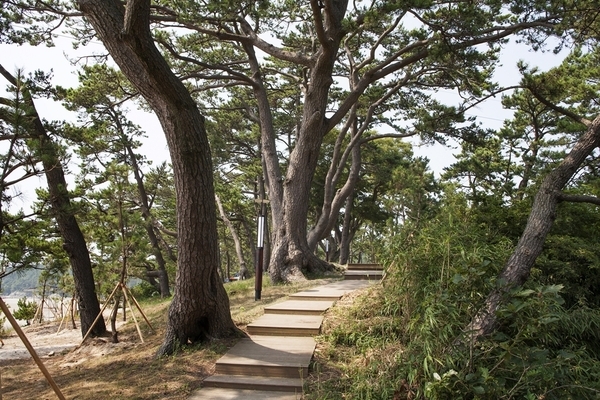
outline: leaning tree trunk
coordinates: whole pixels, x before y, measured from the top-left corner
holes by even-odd
[[[56,221],[63,243],[63,248],[68,255],[72,271],[79,305],[82,337],[88,332],[101,310],[95,289],[95,284],[89,254],[84,236],[77,222],[67,189],[67,184],[57,150],[56,145],[49,136],[43,125],[31,96],[26,92],[24,96],[28,106],[33,126],[33,137],[37,142],[31,144],[37,147],[35,151],[41,160],[43,165],[48,187],[51,211]],[[99,318],[90,333],[93,336],[103,335],[106,331],[104,320]],[[17,80],[0,65],[0,72],[12,85],[17,86]]]
[[[361,145],[360,138],[364,130],[357,129],[357,124],[356,105],[354,105],[351,110],[346,126],[338,136],[335,144],[331,163],[325,179],[323,201],[321,212],[316,224],[309,232],[307,236],[310,249],[315,250],[317,245],[323,238],[327,237],[332,229],[338,221],[340,211],[346,202],[346,199],[353,196],[355,188],[359,180],[362,163],[361,158]],[[336,190],[348,163],[348,158],[351,158],[350,168],[345,182],[341,188]],[[344,142],[347,135],[342,133],[351,131],[351,142],[344,151]]]
[[[346,198],[346,203],[345,207],[343,224],[342,226],[341,237],[339,246],[340,250],[340,256],[339,263],[343,265],[348,264],[350,253],[350,243],[353,236],[351,232],[352,218],[352,213],[354,202],[354,196],[353,194]]]
[[[76,291],[79,296],[78,300],[81,322],[81,333],[85,335],[100,312],[100,307],[95,289],[95,284],[87,244],[74,215],[74,211],[70,202],[69,195],[66,189],[67,185],[63,171],[57,156],[52,160],[49,155],[53,146],[48,136],[40,136],[41,146],[45,149],[42,157],[49,190],[50,202],[63,242],[63,248],[67,252],[72,269]],[[101,317],[92,328],[91,335],[96,336],[104,334],[106,329],[104,321]]]
[[[91,24],[109,52],[124,74],[143,96],[157,115],[166,136],[172,162],[177,200],[178,240],[179,255],[175,287],[175,295],[169,308],[165,339],[157,354],[159,356],[173,353],[178,346],[220,337],[235,335],[239,333],[231,318],[228,298],[218,273],[219,259],[211,156],[203,118],[188,91],[175,75],[154,44],[149,26],[150,0],[128,0],[124,10],[121,2],[116,0],[79,0],[78,3],[85,17]]]
[[[561,198],[561,191],[576,172],[584,161],[600,144],[600,115],[588,124],[586,133],[581,136],[571,151],[559,165],[545,177],[537,193],[524,231],[515,249],[498,278],[502,285],[490,293],[486,299],[484,307],[476,315],[465,330],[475,340],[480,337],[492,333],[495,329],[497,324],[496,313],[506,294],[510,289],[524,284],[528,278],[536,259],[542,251],[544,242],[552,226],[556,216],[557,206]]]

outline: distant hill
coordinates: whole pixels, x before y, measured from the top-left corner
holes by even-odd
[[[36,269],[28,269],[20,272],[16,272],[9,275],[2,279],[0,283],[0,293],[5,296],[8,296],[14,293],[24,294],[25,293],[29,294],[34,291],[37,287],[41,271]]]

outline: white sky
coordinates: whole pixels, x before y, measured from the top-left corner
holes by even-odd
[[[93,42],[85,48],[73,50],[70,39],[62,36],[57,38],[55,47],[38,46],[34,47],[27,45],[20,46],[14,45],[0,44],[0,62],[6,70],[14,74],[18,69],[22,69],[26,75],[37,70],[48,72],[52,69],[53,75],[52,84],[67,87],[73,87],[78,84],[76,68],[69,60],[79,56],[94,54],[103,54],[104,49],[101,43]],[[130,106],[129,118],[142,127],[148,137],[144,140],[139,152],[144,155],[156,165],[164,161],[169,161],[169,156],[165,138],[158,120],[154,114],[141,111]],[[52,100],[44,99],[36,99],[36,108],[41,117],[48,120],[64,120],[75,121],[77,117],[76,113],[71,113],[63,108],[61,104]],[[13,199],[11,209],[16,210],[23,208],[27,210],[30,203],[36,199],[34,188],[45,186],[45,177],[30,178],[14,189],[13,193],[18,191],[23,193],[21,197]],[[7,85],[6,80],[0,76],[0,96],[4,95]],[[73,182],[74,176],[66,176],[69,182]],[[72,170],[74,166],[68,166]]]
[[[53,69],[53,84],[71,87],[77,85],[76,67],[69,62],[69,58],[96,53],[105,53],[100,42],[93,42],[83,49],[74,50],[71,45],[71,39],[59,36],[56,41],[56,47],[37,46],[37,47],[0,44],[0,63],[9,71],[13,73],[20,67],[27,73],[40,69],[46,71]],[[496,78],[499,83],[507,86],[517,84],[521,78],[516,66],[518,60],[524,60],[545,70],[559,64],[561,58],[551,53],[536,53],[528,51],[527,46],[511,44],[503,53],[501,59],[503,64],[497,71]],[[155,115],[132,109],[129,118],[142,127],[146,132],[148,137],[139,151],[156,164],[168,160],[168,151],[163,133]],[[470,111],[469,115],[475,115],[487,128],[499,128],[505,119],[510,118],[512,113],[503,109],[499,97],[487,101],[478,107]],[[429,158],[431,169],[437,174],[454,161],[453,151],[439,145],[414,147],[415,154]],[[43,119],[54,120],[75,119],[75,115],[69,116],[68,112],[59,104],[50,100],[36,100],[36,106]],[[36,198],[32,188],[45,185],[43,178],[30,180],[26,185],[33,187],[28,190],[20,188],[25,193],[23,198],[14,200],[13,207],[19,208],[24,207]],[[439,95],[441,100],[453,101],[456,97],[455,93],[441,91]],[[4,80],[0,78],[0,96],[4,91],[6,85]]]

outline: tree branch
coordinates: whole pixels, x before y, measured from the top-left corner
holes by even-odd
[[[592,121],[589,120],[565,108],[559,106],[551,102],[547,99],[541,95],[532,87],[527,87],[534,97],[543,104],[554,111],[564,115],[588,127],[591,125]]]
[[[329,45],[326,36],[323,24],[322,14],[323,2],[322,0],[311,0],[310,3],[313,14],[314,21],[314,25],[316,30],[317,37],[319,41],[323,47],[327,47]]]
[[[132,33],[134,24],[141,23],[141,26],[147,27],[150,15],[150,0],[127,0],[125,7],[125,11],[122,32],[123,35],[128,35]]]
[[[213,35],[220,38],[224,37],[229,40],[238,41],[242,43],[245,41],[249,41],[254,46],[272,56],[282,60],[300,64],[309,67],[313,66],[313,62],[310,58],[298,53],[282,50],[282,49],[272,45],[260,38],[245,19],[241,19],[239,22],[243,32],[246,36],[245,37],[238,35],[225,35],[215,32],[214,31]]]
[[[576,195],[562,193],[558,195],[558,200],[561,202],[587,203],[598,205],[600,205],[600,197],[593,196],[587,195]]]
[[[159,39],[155,41],[162,46],[175,58],[182,61],[199,66],[206,69],[215,69],[223,71],[231,75],[228,76],[224,75],[207,75],[203,78],[213,80],[217,78],[222,79],[236,80],[251,85],[253,84],[252,80],[246,76],[232,69],[220,64],[218,65],[211,65],[195,59],[188,57],[182,55],[175,50],[171,44],[163,40]],[[190,74],[186,76],[199,78],[202,74]],[[186,77],[182,77],[181,79],[186,79]]]

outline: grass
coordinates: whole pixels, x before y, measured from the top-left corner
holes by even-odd
[[[93,339],[78,349],[42,360],[65,397],[71,400],[85,400],[110,399],[114,400],[187,399],[193,391],[201,387],[203,379],[213,373],[216,360],[235,344],[236,340],[219,340],[200,346],[186,347],[175,355],[159,359],[154,358],[155,352],[162,343],[169,300],[150,299],[141,302],[141,306],[155,329],[155,334],[138,316],[145,343],[141,343],[131,317],[119,330],[119,344],[113,344],[103,339]],[[230,300],[232,318],[243,331],[247,324],[262,314],[265,306],[284,299],[289,295],[310,287],[328,283],[331,279],[319,279],[291,285],[272,286],[263,280],[262,300],[254,301],[254,280],[239,281],[226,284]],[[55,399],[55,394],[34,362],[30,359],[4,362],[0,367],[2,398],[26,400]]]
[[[403,351],[398,332],[391,329],[398,323],[390,318],[381,316],[378,311],[382,306],[381,285],[375,285],[363,290],[357,291],[345,296],[332,308],[326,313],[321,335],[317,337],[317,346],[313,360],[312,370],[305,384],[306,392],[304,398],[308,400],[361,399],[396,398],[394,390],[380,398],[381,392],[374,396],[369,394],[372,385],[377,385],[382,381],[381,377],[387,375],[390,367],[394,365],[396,355]],[[394,388],[393,382],[389,387]]]

